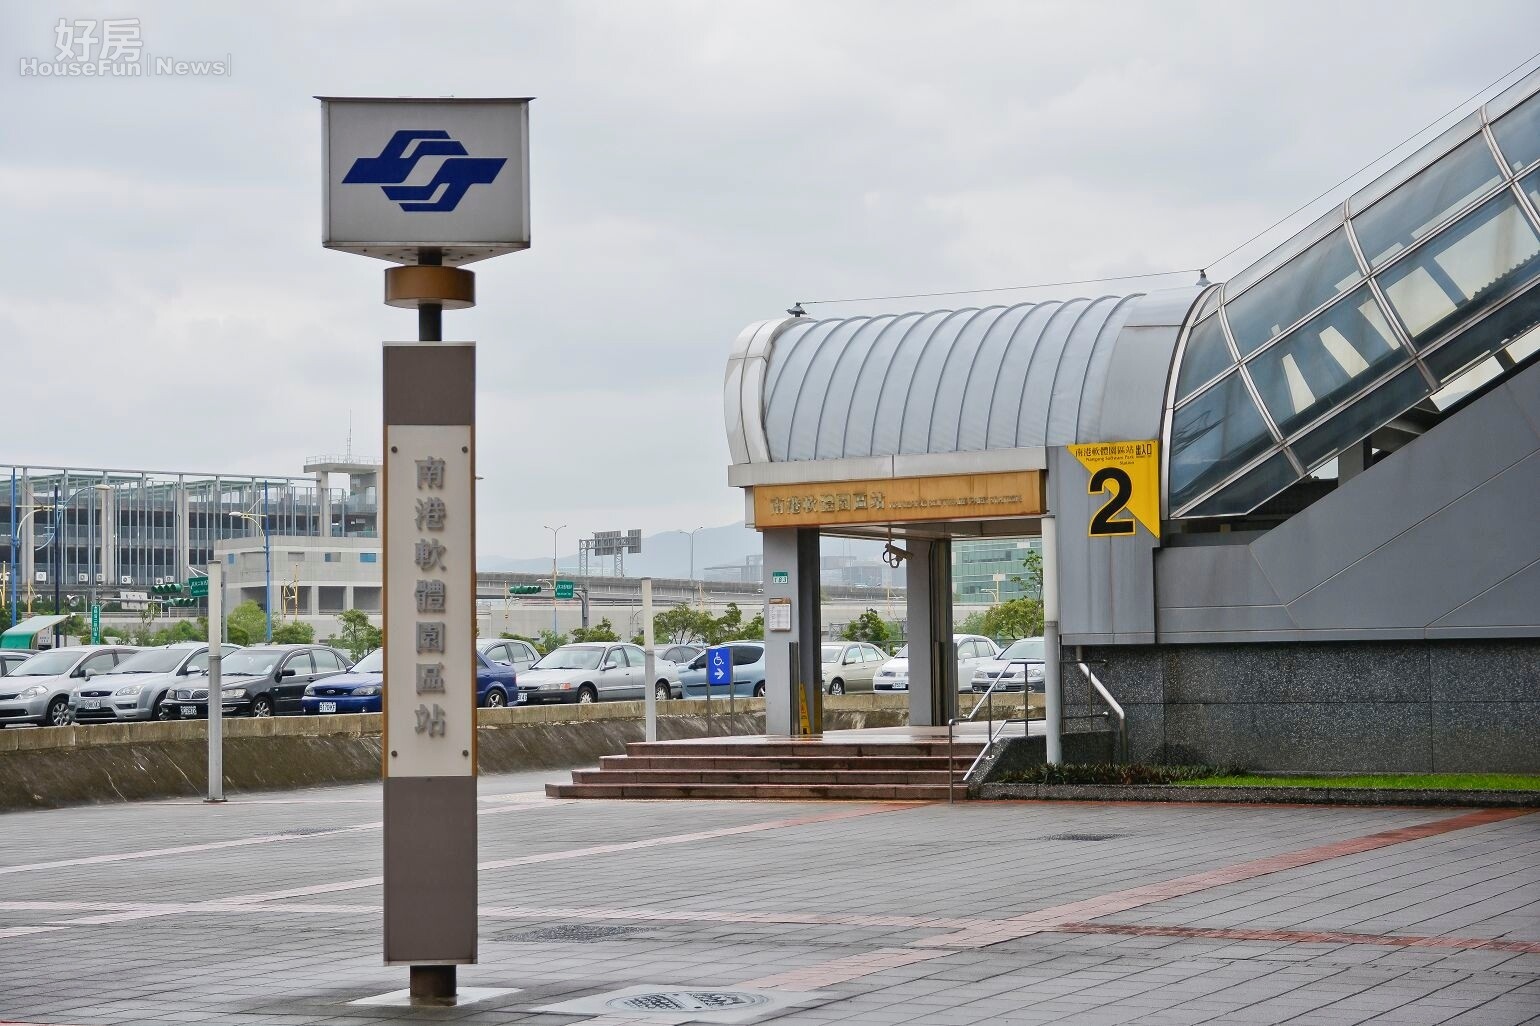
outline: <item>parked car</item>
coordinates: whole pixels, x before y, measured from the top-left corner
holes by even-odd
[[[708,684],[707,660],[710,649],[704,650],[686,666],[678,671],[684,698],[727,698],[730,694],[737,697],[763,697],[766,688],[765,649],[763,642],[743,641],[724,644],[732,653],[732,684]]]
[[[6,676],[16,667],[36,653],[35,649],[8,649],[0,651],[0,677]]]
[[[970,692],[975,671],[982,664],[995,658],[1001,650],[988,638],[980,635],[956,634],[953,638],[958,660],[958,687],[960,692]],[[906,645],[898,653],[879,668],[874,683],[874,691],[904,691],[908,689],[909,670]]]
[[[660,701],[679,694],[678,669],[671,663],[655,660],[655,679],[649,683],[645,678],[645,656],[641,647],[627,643],[586,642],[561,646],[543,657],[518,677],[519,691],[529,703],[568,702],[589,703],[601,700],[638,700],[645,697],[645,689],[650,683]]]
[[[32,655],[0,680],[0,725],[27,724],[61,726],[70,723],[69,697],[72,687],[80,681],[112,669],[118,661],[135,653],[133,648],[116,646],[74,646],[43,651]]]
[[[377,649],[364,657],[350,671],[307,685],[300,700],[305,714],[361,713],[381,711],[384,682],[384,649]],[[513,666],[490,659],[482,652],[477,652],[477,704],[482,707],[499,708],[522,701],[516,681],[516,671]]]
[[[302,713],[301,701],[305,688],[317,681],[341,674],[351,667],[346,655],[330,647],[311,645],[263,645],[243,649],[222,660],[221,705],[224,714],[264,718],[277,715]],[[177,688],[171,701],[179,705],[180,719],[207,717],[208,688],[206,683],[201,686],[191,684]]]
[[[872,691],[875,674],[889,656],[874,645],[868,643],[846,642],[827,642],[822,645],[821,660],[821,676],[825,693],[832,695]]]
[[[540,658],[539,654],[531,644],[519,639],[484,639],[477,642],[477,649],[490,660],[512,666],[519,671],[528,670]]]
[[[687,666],[704,651],[705,646],[694,644],[676,644],[657,650],[657,657],[681,667]]]
[[[999,675],[1000,680],[995,693],[1027,690],[1041,694],[1044,690],[1045,643],[1042,637],[1020,639],[1012,643],[995,659],[981,662],[974,671],[971,682],[971,690],[979,693],[986,692]]]
[[[139,650],[121,661],[109,671],[76,684],[69,696],[70,713],[77,723],[176,719],[180,711],[165,701],[169,693],[180,684],[189,684],[190,678],[201,679],[207,675],[209,645],[205,642],[181,642],[159,647]],[[226,657],[239,650],[241,646],[226,644],[220,649]]]

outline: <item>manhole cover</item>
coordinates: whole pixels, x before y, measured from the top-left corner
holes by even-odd
[[[640,931],[638,927],[572,924],[545,927],[503,934],[500,939],[510,941],[535,941],[577,943],[592,942],[630,936]]]
[[[698,1011],[748,1008],[768,1004],[768,998],[762,995],[748,992],[691,990],[687,991],[669,991],[638,994],[607,1001],[608,1008],[625,1011]]]
[[[1090,842],[1103,841],[1116,838],[1123,835],[1115,834],[1085,833],[1062,833],[1041,838],[1045,840],[1056,841],[1069,841]]]

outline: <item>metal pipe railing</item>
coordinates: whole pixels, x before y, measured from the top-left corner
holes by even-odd
[[[1129,748],[1126,715],[1124,710],[1085,662],[1076,662],[1077,667],[1118,721],[1119,729],[1119,747],[1121,760],[1126,762],[1129,757]]]

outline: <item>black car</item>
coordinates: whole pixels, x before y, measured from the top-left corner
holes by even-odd
[[[330,647],[314,645],[265,645],[246,648],[223,658],[221,670],[222,711],[224,715],[263,717],[303,713],[301,699],[307,687],[316,682],[347,671],[351,665],[346,655]],[[207,716],[208,690],[206,686],[179,688],[166,699],[166,705],[178,707],[179,718],[202,718]]]

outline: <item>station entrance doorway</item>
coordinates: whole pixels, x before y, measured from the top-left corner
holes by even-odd
[[[766,731],[773,736],[821,733],[823,623],[821,614],[820,541],[825,536],[884,541],[889,562],[900,561],[906,573],[909,726],[943,726],[958,713],[958,655],[953,638],[953,540],[1037,536],[1046,510],[1046,467],[1025,469],[753,486],[748,502],[763,541],[766,638]]]

